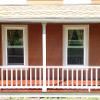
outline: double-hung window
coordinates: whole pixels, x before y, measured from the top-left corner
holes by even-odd
[[[63,42],[63,64],[66,65],[87,65],[88,63],[88,26],[86,25],[87,26],[83,25],[84,26],[80,25],[81,26],[77,25],[72,25],[70,26],[64,26]]]
[[[7,25],[3,26],[2,31],[2,35],[3,43],[2,41],[3,45],[3,64],[6,65],[27,65],[27,27],[25,26],[17,26],[13,25],[13,26],[10,25],[6,26]]]

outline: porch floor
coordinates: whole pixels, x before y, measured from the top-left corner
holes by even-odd
[[[53,86],[51,85],[57,86],[57,85],[61,86],[65,85],[63,86],[67,86],[67,83],[69,87],[70,86],[72,86],[72,80],[68,80],[68,82],[67,81],[63,81],[63,83],[61,79],[58,84],[58,80],[50,80],[48,81],[47,79],[46,84],[48,86]],[[31,80],[31,83],[30,80],[25,81],[27,80],[22,80],[22,86],[25,86],[27,81],[27,86],[31,86],[29,85],[35,86],[33,85],[38,86],[43,85],[43,81],[37,80]],[[10,81],[12,80],[3,80],[3,86],[6,86],[7,83],[9,84],[7,86],[11,86],[12,83],[12,86],[16,86],[16,80]],[[86,84],[86,80],[83,80],[83,82],[80,80],[76,81],[78,80],[73,80],[73,86],[78,86],[76,85],[81,86],[82,83],[84,87]],[[17,86],[20,86],[21,84],[21,80],[17,80]],[[91,84],[91,80],[88,80],[87,83],[89,87]],[[94,80],[92,80],[92,85],[96,85],[96,81]],[[0,80],[0,86],[2,86],[2,80]],[[98,80],[98,85],[100,85],[100,80]]]
[[[42,93],[42,89],[18,89],[14,88],[16,89],[0,89],[0,93],[9,93],[7,92],[12,93]],[[89,92],[88,89],[47,89],[47,93],[76,93],[74,92],[81,93],[88,93]],[[47,79],[46,84],[48,87],[48,84],[52,86],[52,85],[57,86],[58,85],[58,81],[56,80],[52,81],[54,80],[50,80],[49,83]],[[32,82],[32,86],[37,85],[35,86],[39,86],[40,84],[40,80],[35,80],[37,81],[33,80],[31,82]],[[8,86],[11,86],[11,84],[14,86],[16,86],[16,80],[10,81],[12,80],[8,80]],[[77,82],[76,80],[73,80],[73,85],[76,86],[78,84],[78,86],[81,86],[81,80],[78,80],[78,83]],[[70,86],[72,85],[72,81],[70,79],[67,83],[67,81],[64,81],[63,85],[65,86],[68,82],[69,87]],[[91,89],[91,93],[96,93],[94,92],[99,93],[100,93],[100,89]],[[25,86],[26,84],[26,80],[22,80],[22,86]],[[21,80],[17,80],[17,85],[20,86],[21,82]],[[30,81],[31,80],[27,80],[27,86],[30,86]],[[6,80],[3,80],[3,85],[6,86],[7,82],[6,84]],[[87,82],[89,87],[90,84],[91,86],[91,80],[89,80]],[[92,84],[95,85],[96,83],[96,81],[94,80],[92,80]],[[83,85],[86,85],[86,81],[84,79],[83,81]],[[59,81],[59,86],[62,86],[62,81]],[[0,86],[2,86],[2,82],[0,79]],[[98,85],[100,85],[100,81],[98,81]],[[43,84],[43,81],[41,81],[41,85]]]

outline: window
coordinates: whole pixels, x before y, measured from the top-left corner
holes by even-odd
[[[63,42],[63,61],[64,65],[87,65],[88,61],[88,53],[87,55],[88,51],[88,27],[86,26],[80,26],[76,25],[76,26],[71,25],[73,26],[64,26]]]
[[[3,40],[3,44],[4,42],[3,47],[3,53],[4,51],[3,55],[3,58],[7,60],[5,61],[4,59],[3,64],[6,65],[27,65],[27,36],[26,27],[24,26],[4,26],[3,29],[3,33],[2,31],[3,35],[3,38],[2,36]]]

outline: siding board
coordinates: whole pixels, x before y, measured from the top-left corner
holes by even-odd
[[[100,66],[100,24],[90,24],[89,32],[90,30],[89,35],[89,65],[92,65],[97,66],[95,65],[99,66]]]
[[[29,24],[28,27],[28,49],[29,53],[28,51],[29,59],[28,58],[29,62],[28,60],[29,64],[30,65],[42,65],[42,28],[41,24]]]

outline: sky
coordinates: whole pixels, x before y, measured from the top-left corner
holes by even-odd
[[[28,0],[0,0],[0,5],[5,4],[26,4],[26,1]],[[64,0],[64,3],[71,4],[78,4],[76,3],[81,4],[86,3],[84,4],[89,3],[90,3],[91,0]]]

